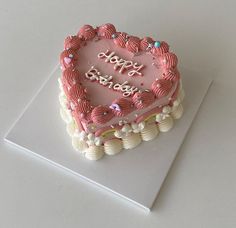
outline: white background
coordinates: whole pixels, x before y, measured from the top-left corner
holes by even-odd
[[[236,48],[236,1],[165,1],[110,1],[43,1],[38,0],[4,1],[0,0],[0,9],[0,137],[0,228],[64,227],[68,228],[79,227],[151,227],[232,228],[236,226],[236,136],[235,132],[236,122],[236,60],[235,56]],[[179,57],[181,66],[186,66],[204,75],[209,74],[214,78],[214,82],[165,182],[151,213],[147,213],[111,194],[97,188],[40,160],[18,151],[3,142],[3,136],[58,61],[58,57],[65,35],[76,33],[79,27],[86,23],[98,25],[106,22],[114,23],[118,30],[141,36],[149,35],[161,40],[167,40]]]

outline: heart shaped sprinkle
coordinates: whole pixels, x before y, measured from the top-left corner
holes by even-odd
[[[64,61],[68,66],[71,61],[71,58],[69,57],[64,57]]]

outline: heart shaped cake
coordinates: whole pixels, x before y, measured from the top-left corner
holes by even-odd
[[[84,25],[75,36],[68,36],[64,42],[64,49],[60,55],[60,61],[62,72],[59,82],[60,91],[59,98],[61,106],[60,114],[67,125],[67,130],[72,139],[72,144],[75,149],[85,155],[85,157],[91,160],[99,160],[104,154],[113,155],[118,153],[124,149],[131,149],[137,146],[143,141],[148,141],[153,139],[161,132],[168,132],[173,126],[175,119],[179,119],[183,113],[182,101],[184,96],[179,72],[177,68],[178,59],[176,55],[169,50],[169,45],[163,41],[156,41],[149,37],[139,38],[128,34],[124,32],[118,32],[114,26],[110,23],[94,28],[89,25]]]

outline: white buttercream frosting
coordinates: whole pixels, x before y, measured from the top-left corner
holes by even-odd
[[[66,110],[62,108],[61,107],[60,112],[61,117],[66,123],[70,123],[73,119],[69,110]]]
[[[184,100],[185,94],[184,90],[182,89],[179,90],[178,98],[179,98],[181,102]]]
[[[161,121],[166,119],[166,118],[170,116],[170,114],[171,110],[172,110],[170,106],[165,106],[164,108],[163,106],[162,112],[157,114],[156,116],[156,120],[157,122],[161,122]]]
[[[61,106],[65,109],[66,109],[67,98],[66,97],[64,93],[62,91],[59,95],[59,101]]]
[[[145,122],[143,121],[144,122],[136,123],[131,123],[131,127],[132,127],[134,133],[138,133],[142,131],[143,130],[145,126]]]
[[[171,116],[175,119],[179,119],[182,117],[183,113],[183,110],[184,112],[182,104],[180,104],[176,107],[175,107],[171,114]]]
[[[157,126],[156,123],[151,123],[153,124],[147,124],[143,130],[141,132],[141,136],[143,141],[149,141],[155,138],[156,138],[157,134],[158,136],[159,131]]]
[[[106,141],[104,144],[104,150],[106,154],[110,155],[114,155],[118,153],[123,149],[123,145],[122,140],[118,139],[113,139]]]
[[[130,149],[134,148],[140,144],[142,140],[139,133],[132,133],[122,138],[123,142],[123,147],[126,149]]]
[[[166,117],[166,118],[162,120],[158,123],[159,129],[161,132],[166,132],[170,130],[173,126],[174,122],[172,117],[170,116]]]
[[[67,124],[66,128],[67,132],[71,137],[75,135],[74,134],[76,130],[77,127],[74,120],[72,121],[71,122]]]
[[[87,159],[92,160],[97,160],[103,157],[104,153],[104,149],[103,146],[90,146],[86,151],[85,156]]]
[[[84,153],[85,151],[88,147],[87,143],[86,142],[81,140],[77,137],[73,136],[75,137],[72,137],[72,145],[75,150],[81,152],[79,153]]]

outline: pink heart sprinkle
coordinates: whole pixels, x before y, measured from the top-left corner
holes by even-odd
[[[64,61],[67,65],[71,62],[71,58],[67,57],[64,57]]]

